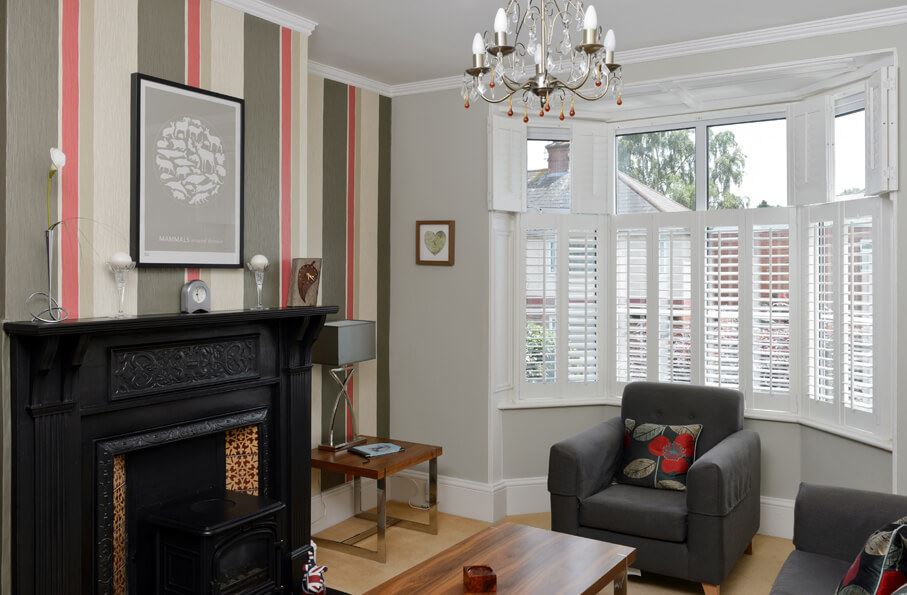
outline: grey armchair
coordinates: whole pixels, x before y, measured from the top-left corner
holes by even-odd
[[[709,387],[641,382],[625,386],[620,416],[604,422],[554,446],[550,450],[548,487],[551,497],[552,530],[634,547],[637,551],[637,569],[703,583],[706,595],[719,594],[719,586],[742,554],[751,552],[751,542],[760,524],[760,440],[757,433],[743,429],[743,397],[739,391]],[[703,424],[697,447],[697,458],[688,471],[686,493],[612,483],[621,459],[625,418],[664,424]]]

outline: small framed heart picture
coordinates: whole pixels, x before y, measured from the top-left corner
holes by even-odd
[[[453,266],[455,254],[455,221],[451,220],[443,221],[416,221],[416,265]]]

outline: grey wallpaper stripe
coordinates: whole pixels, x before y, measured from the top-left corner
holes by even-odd
[[[244,20],[245,171],[244,194],[244,263],[254,254],[263,253],[271,263],[271,270],[266,274],[263,294],[263,305],[278,306],[279,277],[280,149],[279,141],[280,111],[280,30],[277,25],[246,14]],[[244,305],[249,308],[257,302],[255,285],[251,275],[244,275]]]
[[[323,252],[321,290],[323,303],[339,306],[339,312],[334,319],[343,319],[346,307],[346,195],[347,173],[347,119],[348,85],[325,79],[324,84],[323,147]],[[328,368],[322,366],[322,439],[327,440],[331,421],[330,416],[339,387],[330,375]],[[342,482],[342,476],[326,473],[322,475],[322,489],[327,489]],[[342,428],[342,417],[338,415],[338,427]]]
[[[184,82],[185,66],[185,0],[138,0],[138,68],[140,72],[180,83]],[[138,274],[138,314],[173,312],[179,311],[179,290],[185,279],[184,268],[154,268],[142,267]]]
[[[391,114],[392,100],[382,95],[379,100],[378,204],[377,217],[378,242],[377,303],[377,428],[379,436],[390,436],[390,404],[389,361],[390,288],[391,271],[390,242],[390,214],[391,204],[390,187],[391,155]]]

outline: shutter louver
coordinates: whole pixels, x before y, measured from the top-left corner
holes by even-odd
[[[712,227],[705,230],[704,261],[704,290],[703,295],[705,304],[704,329],[704,378],[707,385],[738,388],[740,372],[740,238],[738,227]]]
[[[788,225],[758,225],[753,227],[752,269],[752,310],[753,390],[765,393],[788,393],[790,389],[790,271],[789,263],[790,245],[790,234]]]
[[[598,378],[598,239],[596,230],[577,230],[569,232],[568,251],[568,358],[567,370],[568,381],[580,383],[596,382]]]
[[[692,326],[692,281],[691,234],[689,229],[679,228],[666,228],[659,231],[659,379],[664,382],[690,382],[692,371],[691,336]]]
[[[842,237],[842,264],[841,268],[842,282],[842,390],[844,407],[868,413],[873,412],[873,265],[873,234],[871,217],[844,221]]]
[[[825,404],[834,402],[835,386],[835,354],[834,291],[832,262],[833,248],[833,222],[827,221],[812,222],[809,227],[808,244],[807,330],[808,336],[807,363],[808,383],[808,398]]]
[[[619,382],[628,382],[647,379],[648,372],[647,359],[647,231],[643,229],[620,229],[616,234],[615,292],[616,296],[615,306],[616,312],[615,334],[616,378]]]
[[[556,381],[556,362],[557,302],[556,297],[557,287],[557,233],[555,229],[528,229],[525,236],[525,311],[526,315],[525,344],[525,380],[530,383],[552,383]]]

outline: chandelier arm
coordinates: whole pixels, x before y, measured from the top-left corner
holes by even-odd
[[[573,89],[572,91],[575,95],[584,100],[590,102],[599,100],[606,96],[610,90],[614,79],[609,77],[607,84],[603,85],[603,89],[599,93],[598,95],[592,96],[588,96],[584,95],[582,91],[578,89]]]
[[[502,72],[502,79],[507,87],[512,90],[515,91],[523,88],[523,84],[521,84],[507,76],[506,73]]]
[[[528,5],[526,10],[519,19],[518,26],[515,31],[514,35],[514,39],[518,40],[521,32],[524,26],[526,21],[529,17],[531,13],[536,12],[540,12],[538,6],[532,4],[532,0],[530,0],[530,4]]]
[[[565,82],[560,83],[567,89],[572,92],[576,92],[576,90],[580,88],[588,81],[590,73],[592,72],[592,56],[587,53],[586,58],[587,64],[586,73],[581,81],[572,86]]]
[[[491,98],[487,97],[484,92],[480,91],[476,89],[477,92],[482,99],[488,103],[493,104],[499,104],[505,101],[513,96],[519,89],[514,90],[506,94],[499,99]]]

